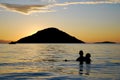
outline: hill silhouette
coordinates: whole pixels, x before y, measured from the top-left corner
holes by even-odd
[[[84,42],[72,36],[71,36],[68,34],[56,28],[50,27],[52,28],[49,28],[39,31],[36,33],[30,36],[29,36],[22,38],[15,42],[10,42],[14,44],[15,43],[84,43]]]

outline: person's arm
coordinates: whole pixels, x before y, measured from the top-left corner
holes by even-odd
[[[77,58],[76,61],[79,61],[79,58]]]

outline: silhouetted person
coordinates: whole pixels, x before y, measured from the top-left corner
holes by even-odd
[[[79,61],[81,65],[82,63],[83,65],[84,59],[83,52],[82,49],[79,53],[80,56],[75,60],[78,61]]]
[[[85,63],[87,64],[91,64],[91,58],[90,60],[91,54],[89,53],[87,53],[85,57]]]

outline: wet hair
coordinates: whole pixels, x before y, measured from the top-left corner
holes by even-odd
[[[79,55],[83,55],[83,51],[81,50],[80,49]]]
[[[91,55],[92,54],[88,53],[87,52],[86,57],[91,57]]]

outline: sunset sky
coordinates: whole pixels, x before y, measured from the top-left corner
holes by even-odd
[[[55,27],[66,32],[71,35],[76,37],[77,38],[86,42],[92,42],[105,41],[109,41],[120,42],[120,0],[0,0],[0,40],[10,40],[15,41],[23,37],[33,34],[38,31],[49,27]]]

